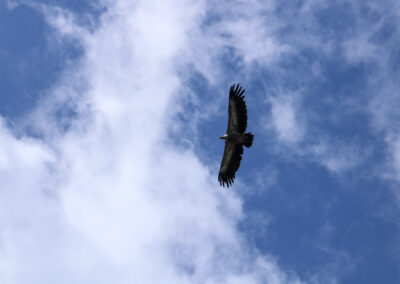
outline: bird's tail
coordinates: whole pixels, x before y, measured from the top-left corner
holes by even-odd
[[[243,142],[244,146],[246,146],[248,148],[250,148],[251,147],[253,142],[254,136],[252,133],[245,133],[244,136],[245,136],[244,143]]]

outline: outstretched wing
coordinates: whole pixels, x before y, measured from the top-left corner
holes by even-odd
[[[237,85],[233,84],[230,89],[229,95],[228,126],[226,133],[230,134],[231,133],[244,133],[246,129],[247,125],[247,111],[246,104],[244,100],[244,95],[245,90],[238,84]]]
[[[218,180],[221,186],[225,186],[229,187],[233,182],[235,178],[235,174],[239,167],[242,158],[243,150],[243,146],[240,144],[236,144],[231,142],[225,141],[225,146],[224,153],[221,164]]]

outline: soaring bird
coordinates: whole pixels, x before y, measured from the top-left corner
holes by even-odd
[[[221,186],[225,187],[225,185],[228,187],[232,185],[234,181],[236,172],[239,168],[243,152],[243,145],[249,148],[252,146],[254,135],[250,133],[245,133],[247,125],[247,113],[246,104],[244,100],[244,95],[245,90],[238,84],[237,85],[233,84],[230,89],[229,94],[228,125],[226,133],[219,138],[225,140],[225,147],[218,178]]]

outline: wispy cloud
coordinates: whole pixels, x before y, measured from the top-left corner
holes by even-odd
[[[397,111],[399,107],[398,79],[399,73],[397,66],[394,62],[398,62],[397,47],[400,43],[399,22],[399,14],[396,8],[399,4],[395,1],[387,1],[388,5],[377,5],[370,1],[366,3],[364,13],[358,12],[357,16],[357,25],[355,25],[353,37],[343,42],[344,52],[346,58],[350,64],[363,64],[369,67],[370,72],[366,82],[366,93],[365,95],[368,99],[368,103],[365,107],[371,118],[370,125],[371,130],[378,136],[383,144],[386,144],[387,148],[382,150],[385,154],[385,164],[380,169],[380,176],[399,181],[400,177],[398,165],[398,138],[400,133],[399,122],[400,118]],[[392,10],[387,8],[392,6]]]
[[[336,135],[331,132],[331,128],[338,129],[349,120],[358,119],[367,113],[367,98],[348,93],[347,86],[330,86],[332,79],[338,84],[344,80],[336,78],[333,72],[342,72],[348,68],[352,67],[358,57],[372,57],[375,51],[374,46],[367,46],[362,43],[369,37],[364,35],[358,30],[364,21],[361,14],[361,6],[355,5],[348,1],[342,1],[334,5],[319,1],[309,1],[298,5],[285,3],[280,6],[276,3],[275,14],[270,15],[272,23],[276,22],[278,17],[286,16],[287,22],[276,25],[269,35],[278,46],[285,46],[287,51],[275,61],[263,61],[263,55],[259,55],[257,61],[261,70],[265,73],[264,86],[266,90],[267,113],[264,121],[267,121],[265,129],[270,137],[272,132],[276,142],[273,147],[287,157],[294,157],[316,162],[332,173],[337,174],[344,173],[357,167],[367,160],[370,155],[370,148],[360,145],[356,132],[353,136]],[[363,77],[354,79],[362,88],[367,88]],[[331,68],[337,62],[336,66],[342,70],[336,71]],[[339,19],[349,25],[340,24],[335,20]],[[355,31],[348,27],[355,25]],[[257,55],[257,51],[253,50],[252,54]]]

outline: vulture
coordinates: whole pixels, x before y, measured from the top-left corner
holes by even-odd
[[[245,90],[238,84],[237,85],[233,84],[230,89],[229,94],[228,123],[226,134],[225,134],[219,138],[225,140],[225,145],[224,152],[219,173],[218,180],[221,186],[225,187],[225,185],[229,188],[233,183],[235,178],[235,174],[239,167],[242,158],[243,150],[243,145],[249,148],[252,146],[254,135],[250,133],[245,133],[247,125],[247,113],[246,104],[244,100],[244,95]]]

